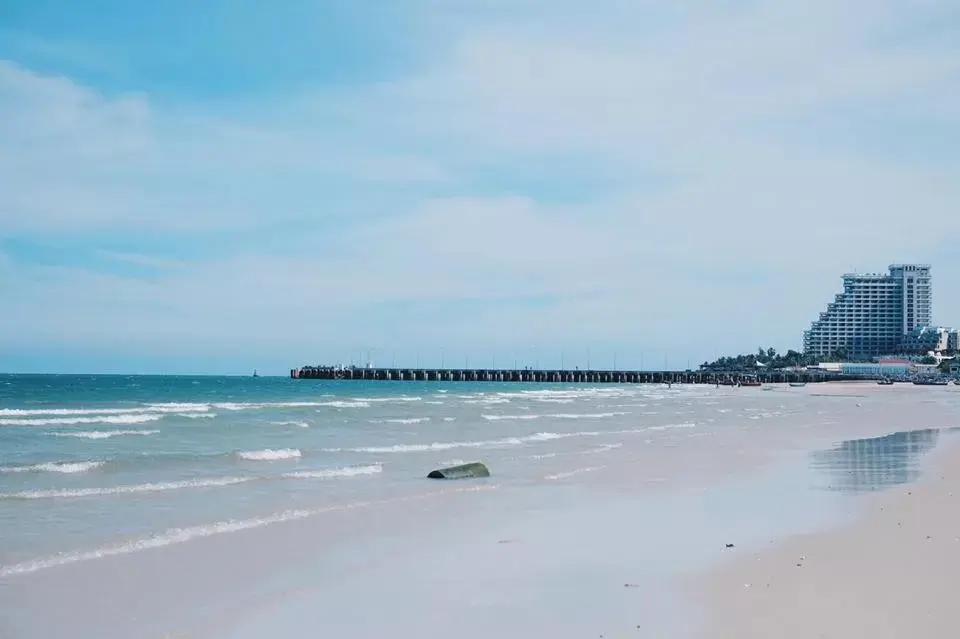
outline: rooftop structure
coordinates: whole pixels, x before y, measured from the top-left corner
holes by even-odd
[[[864,359],[898,351],[905,336],[930,325],[932,321],[932,302],[930,264],[895,264],[889,266],[889,274],[870,274],[848,273],[843,275],[843,289],[804,333],[804,353],[822,357],[839,354],[856,359]]]

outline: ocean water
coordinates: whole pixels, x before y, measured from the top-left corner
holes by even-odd
[[[639,610],[645,630],[669,637],[685,614],[660,586],[666,578],[707,566],[727,538],[747,547],[850,515],[843,495],[916,479],[919,458],[937,443],[939,429],[949,427],[960,395],[937,388],[826,392],[814,388],[734,389],[703,386],[600,386],[391,382],[328,382],[279,378],[67,376],[0,376],[0,595],[12,604],[0,612],[0,629],[8,636],[158,636],[175,631],[195,637],[314,636],[316,632],[393,633],[398,636],[484,635],[518,636],[548,629],[556,637],[595,631],[597,614],[634,631]],[[424,478],[435,467],[476,460],[489,464],[489,479],[442,483]],[[598,593],[612,584],[614,593],[578,609],[584,586]],[[390,617],[382,622],[355,606],[361,599]],[[471,635],[456,620],[473,618]]]
[[[26,376],[0,378],[0,516],[5,542],[0,549],[0,576],[37,569],[57,553],[84,548],[95,549],[116,539],[141,538],[179,528],[178,537],[207,534],[224,522],[254,522],[261,517],[281,517],[284,511],[325,508],[363,499],[384,499],[415,491],[433,467],[483,458],[498,474],[515,482],[558,479],[584,468],[560,464],[552,474],[550,460],[562,456],[587,456],[621,447],[625,438],[669,438],[670,430],[691,428],[680,409],[671,419],[657,419],[649,403],[665,402],[665,389],[530,387],[425,383],[323,382],[277,378],[198,377]],[[704,393],[692,386],[671,396],[693,399]]]

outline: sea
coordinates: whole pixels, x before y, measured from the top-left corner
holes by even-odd
[[[0,596],[9,602],[0,613],[0,636],[195,637],[320,636],[334,632],[426,636],[483,634],[573,636],[598,630],[592,612],[634,629],[636,608],[615,598],[584,608],[571,593],[611,577],[619,595],[631,578],[642,585],[652,607],[642,622],[659,636],[682,636],[664,615],[680,602],[666,602],[657,580],[706,566],[729,536],[744,546],[849,518],[855,509],[848,497],[917,479],[923,454],[937,446],[959,395],[939,388],[823,392],[814,386],[729,389],[698,385],[540,385],[479,383],[324,381],[266,377],[0,376]],[[480,460],[490,468],[490,478],[452,482],[426,479],[432,469]],[[496,553],[526,538],[542,542],[495,570]],[[559,561],[598,565],[555,575]],[[622,548],[645,548],[624,561]],[[640,575],[618,574],[632,564]]]

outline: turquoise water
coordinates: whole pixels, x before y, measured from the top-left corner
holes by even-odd
[[[283,510],[325,507],[364,498],[384,498],[417,488],[431,467],[481,457],[495,464],[498,476],[521,481],[542,478],[541,467],[531,474],[529,462],[539,461],[543,467],[564,456],[622,446],[624,437],[659,436],[687,427],[681,411],[660,413],[653,406],[702,396],[705,390],[694,387],[667,396],[661,387],[593,388],[475,384],[328,382],[277,378],[71,376],[0,376],[0,524],[6,532],[0,554],[0,572],[30,569],[30,560],[77,548],[95,548],[112,540],[138,538],[175,528],[194,527],[275,515]]]
[[[555,636],[586,636],[600,615],[634,632],[638,623],[657,636],[679,636],[675,621],[688,613],[661,586],[680,571],[696,571],[722,555],[726,541],[743,550],[768,545],[773,538],[842,520],[852,512],[845,493],[869,492],[916,479],[923,455],[943,439],[960,396],[937,388],[838,397],[787,387],[771,392],[698,386],[604,386],[442,383],[334,382],[273,378],[50,376],[0,376],[0,596],[11,605],[0,613],[0,636],[159,636],[178,628],[202,626],[212,616],[243,624],[218,626],[189,636],[222,637],[315,635],[315,631],[388,633],[399,627],[412,636],[478,636],[507,629],[497,619]],[[473,460],[486,461],[494,475],[486,480],[448,483],[424,479],[433,467]],[[370,597],[377,609],[394,611],[386,621],[354,611],[356,601]],[[614,588],[599,604],[576,608],[588,583],[591,592]],[[423,614],[434,621],[428,632],[410,634]],[[460,618],[475,619],[471,632],[463,631]],[[897,433],[914,422],[930,428]],[[450,570],[473,576],[466,586]]]

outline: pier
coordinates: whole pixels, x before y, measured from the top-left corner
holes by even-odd
[[[825,371],[689,371],[656,371],[532,369],[450,368],[394,368],[315,366],[306,366],[290,370],[290,377],[294,379],[380,381],[488,382],[539,383],[641,384],[669,384],[758,385],[764,383],[811,383],[844,380],[866,379],[865,377],[844,375]]]

